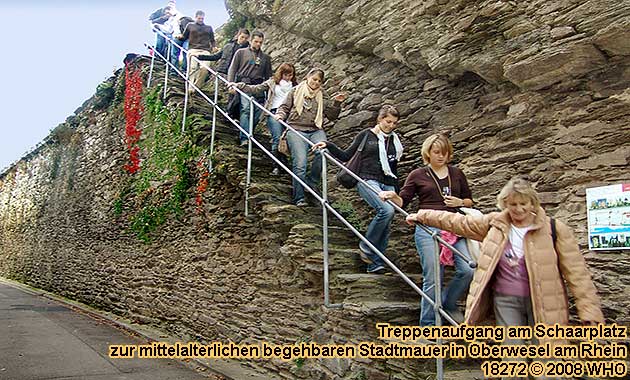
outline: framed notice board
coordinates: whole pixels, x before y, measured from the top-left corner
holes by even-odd
[[[589,249],[594,250],[609,250],[630,249],[630,183],[625,183],[600,187],[590,188],[586,189],[588,232]]]

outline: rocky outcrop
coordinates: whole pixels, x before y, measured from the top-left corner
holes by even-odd
[[[536,183],[549,211],[566,220],[576,229],[580,242],[585,243],[584,188],[628,179],[630,120],[630,69],[628,54],[630,4],[626,2],[596,1],[550,3],[541,1],[522,3],[510,1],[314,1],[280,0],[272,2],[227,0],[230,9],[254,20],[267,35],[265,47],[277,64],[283,61],[295,62],[301,74],[313,66],[325,67],[329,92],[343,90],[350,94],[339,121],[327,128],[328,135],[343,146],[361,129],[373,124],[377,109],[384,103],[395,104],[402,113],[399,130],[407,149],[401,169],[406,172],[421,164],[419,149],[424,137],[437,130],[448,133],[456,145],[455,160],[472,182],[474,195],[483,210],[493,207],[493,197],[506,180],[516,174],[526,174]]]

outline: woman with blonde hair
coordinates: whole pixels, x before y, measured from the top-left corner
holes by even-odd
[[[483,324],[493,313],[499,326],[533,326],[538,323],[567,325],[569,321],[568,302],[565,282],[575,298],[578,315],[584,324],[604,323],[604,319],[594,284],[572,232],[564,223],[549,218],[541,206],[538,195],[530,183],[523,178],[513,178],[506,184],[497,197],[497,205],[501,211],[476,217],[431,210],[421,210],[406,217],[409,223],[418,222],[453,232],[461,236],[483,241],[477,267],[467,300],[465,323],[472,325]],[[511,341],[507,344],[520,344],[520,341]]]
[[[421,152],[424,162],[427,166],[416,169],[409,174],[399,196],[391,197],[399,206],[405,207],[417,196],[420,209],[441,210],[451,214],[457,213],[459,207],[471,207],[473,203],[472,196],[466,177],[462,171],[456,167],[449,164],[453,156],[453,147],[448,137],[442,134],[433,134],[426,138],[422,146]],[[440,260],[442,264],[455,265],[455,274],[449,284],[442,292],[442,303],[447,312],[456,320],[460,322],[463,318],[463,313],[457,308],[457,301],[465,295],[473,275],[473,270],[469,265],[470,256],[465,239],[457,239],[453,246],[467,257],[465,258],[455,255],[449,260]],[[435,242],[431,234],[420,227],[416,226],[414,237],[418,254],[421,262],[423,278],[422,290],[430,297],[434,299],[435,287]],[[433,307],[426,299],[422,298],[421,305],[420,326],[435,325],[435,316]],[[430,228],[433,232],[443,234],[438,228]],[[443,272],[444,266],[440,266]]]
[[[323,128],[324,124],[324,115],[330,120],[336,119],[341,111],[341,104],[346,98],[346,94],[342,93],[335,94],[329,101],[321,88],[325,78],[323,70],[316,68],[309,70],[305,80],[291,90],[283,103],[279,107],[275,116],[276,120],[284,120],[298,132],[289,131],[286,137],[292,160],[292,172],[310,186],[317,188],[321,179],[321,153],[317,151],[311,167],[309,176],[306,175],[308,162],[307,157],[311,147],[303,138],[314,144],[326,140],[326,134]],[[298,206],[306,206],[304,188],[297,180],[293,179],[293,202]]]
[[[261,93],[266,91],[266,99],[265,108],[275,114],[290,92],[297,83],[296,79],[295,68],[293,64],[285,62],[278,66],[274,74],[271,78],[259,85],[248,85],[244,83],[233,83],[229,86],[234,86],[247,93]],[[267,128],[269,129],[272,139],[271,150],[275,157],[282,161],[286,160],[284,155],[279,154],[278,147],[281,136],[284,131],[284,126],[277,121],[274,117],[268,115],[267,122]],[[279,169],[278,165],[274,163],[274,167],[270,175],[279,175]]]

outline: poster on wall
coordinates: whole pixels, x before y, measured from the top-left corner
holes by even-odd
[[[609,250],[630,249],[630,183],[606,186],[586,189],[588,235],[589,249],[594,250]]]

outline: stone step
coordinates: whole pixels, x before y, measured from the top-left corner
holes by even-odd
[[[344,302],[355,303],[361,303],[379,301],[406,302],[419,302],[421,296],[397,274],[382,275],[358,273],[345,273],[336,275],[338,280],[334,282],[335,290],[344,295]],[[421,289],[421,274],[406,274]]]
[[[419,320],[420,300],[415,301],[410,301],[406,302],[400,301],[369,301],[357,303],[343,302],[343,309],[358,312],[362,314],[366,320],[374,323],[385,322],[400,325],[417,325]]]

